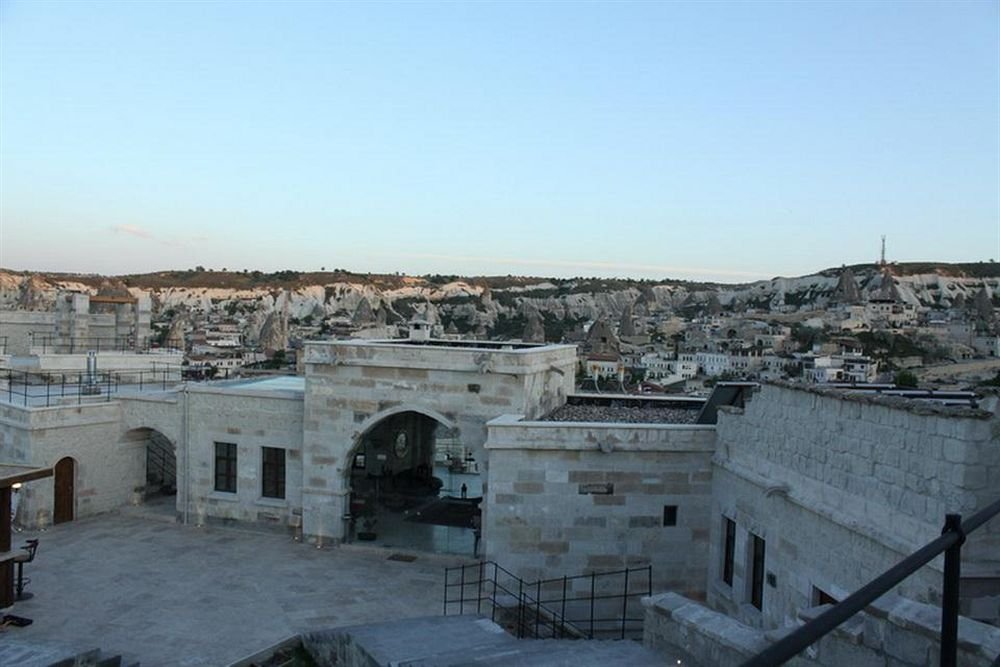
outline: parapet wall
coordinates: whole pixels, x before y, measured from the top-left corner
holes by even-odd
[[[779,385],[765,385],[743,412],[731,408],[720,413],[718,465],[738,476],[767,485],[778,485],[787,497],[820,514],[876,538],[901,553],[913,551],[940,533],[945,514],[953,511],[967,516],[997,499],[1000,490],[1000,420],[991,412],[967,408],[943,407],[908,399],[826,392]],[[965,574],[1000,574],[1000,527],[978,532],[975,545],[970,543]]]
[[[653,564],[653,590],[680,590],[697,597],[704,597],[711,487],[711,459],[715,441],[715,426],[698,425],[629,424],[557,422],[524,422],[513,416],[504,416],[488,422],[489,475],[484,518],[485,555],[528,580],[603,571]]]
[[[938,664],[940,645],[940,608],[892,596],[878,599],[864,612],[857,614],[811,647],[785,664],[791,667],[842,667],[846,665],[892,665],[896,667],[921,667]],[[737,667],[784,635],[782,631],[766,633],[742,624],[726,615],[713,611],[692,600],[672,592],[645,598],[644,645],[669,657],[676,646],[691,655],[698,664],[720,667]],[[959,623],[957,664],[967,667],[990,667],[1000,654],[1000,629],[963,618]],[[801,621],[809,620],[829,607],[824,606],[802,612]]]
[[[847,394],[795,386],[765,385],[744,410],[720,408],[714,476],[709,591],[709,604],[752,627],[779,628],[823,594],[841,599],[940,534],[946,513],[957,512],[967,517],[1000,496],[1000,450],[994,413],[968,408],[944,407],[907,399]],[[995,520],[972,534],[963,548],[963,577],[980,578],[977,590],[964,588],[963,610],[985,620],[999,616],[988,582],[1000,575],[1000,526]],[[942,565],[940,557],[902,584],[900,592],[920,602],[937,603],[940,598]],[[761,610],[750,604],[751,535],[763,539],[766,546]],[[731,586],[723,581],[723,516],[736,522]]]

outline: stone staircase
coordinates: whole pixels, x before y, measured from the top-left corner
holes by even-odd
[[[79,648],[52,642],[40,642],[0,635],[0,665],[23,667],[139,667],[139,661],[128,660],[119,655],[105,655],[100,648],[80,652]]]
[[[307,633],[301,636],[303,644],[319,665],[336,665],[340,667],[527,667],[605,667],[609,665],[628,665],[632,667],[662,667],[664,659],[633,640],[618,640],[518,639],[506,633],[502,628],[485,617],[465,615],[427,617],[371,624]]]

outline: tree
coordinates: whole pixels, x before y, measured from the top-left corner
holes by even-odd
[[[904,369],[897,372],[894,377],[894,382],[897,386],[902,387],[914,388],[918,386],[919,382],[917,376],[912,371]]]

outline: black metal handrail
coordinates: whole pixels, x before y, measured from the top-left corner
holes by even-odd
[[[60,371],[19,371],[9,370],[0,375],[0,397],[5,397],[7,402],[27,406],[45,407],[75,399],[77,403],[101,401],[110,401],[113,394],[118,394],[123,386],[135,387],[139,391],[155,388],[165,390],[182,379],[180,366],[128,371],[102,371],[92,374],[84,370]]]
[[[516,602],[515,636],[593,638],[599,634],[613,633],[623,639],[631,633],[641,632],[643,619],[641,615],[633,617],[628,614],[630,600],[637,604],[642,597],[651,595],[651,566],[554,578],[527,582],[493,561],[445,569],[444,614],[448,615],[455,607],[460,614],[475,603],[476,613],[482,613],[483,603],[489,604],[491,619],[496,622],[498,611],[504,609],[497,594],[505,596]],[[603,601],[612,601],[620,611],[607,616],[597,610]],[[590,584],[582,594],[574,595],[578,580]],[[597,589],[605,589],[608,582],[622,586],[609,593],[599,593]],[[587,612],[576,617],[568,608],[583,606]],[[639,590],[630,590],[630,581],[632,586],[646,584]],[[453,588],[458,588],[458,596],[449,595]],[[546,598],[546,590],[555,591]],[[507,579],[501,583],[501,575]]]
[[[29,343],[32,348],[41,348],[41,354],[66,354],[81,353],[90,351],[103,352],[127,352],[146,351],[150,349],[151,341],[148,337],[142,340],[137,350],[134,335],[73,337],[50,334],[29,333]]]
[[[963,522],[959,514],[948,514],[940,536],[895,565],[851,595],[744,663],[740,667],[768,667],[784,664],[900,583],[940,554],[945,553],[943,580],[940,662],[940,667],[956,667],[961,548],[968,535],[1000,513],[1000,498]]]

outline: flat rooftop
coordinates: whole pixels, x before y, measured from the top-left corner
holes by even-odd
[[[304,392],[305,388],[305,378],[302,376],[272,376],[268,377],[246,379],[225,383],[225,387],[255,390],[266,391],[285,391]]]

